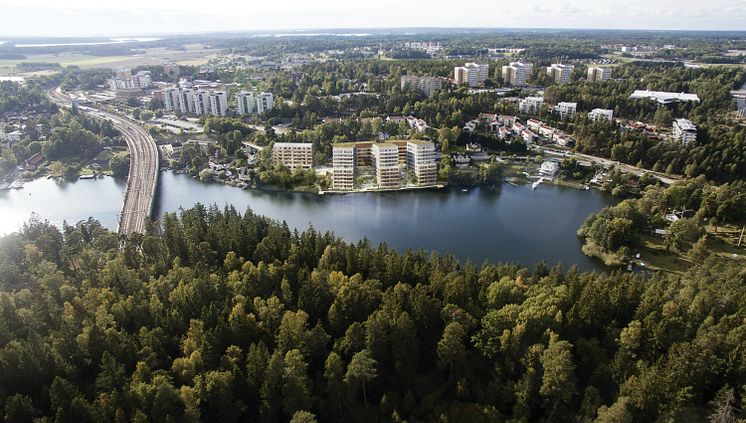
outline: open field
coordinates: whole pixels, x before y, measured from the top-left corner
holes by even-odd
[[[164,48],[157,48],[147,49],[137,54],[129,55],[103,56],[94,56],[76,53],[44,54],[28,54],[24,60],[0,60],[0,75],[26,75],[16,71],[15,66],[20,63],[31,63],[35,62],[58,63],[64,66],[77,66],[83,68],[110,67],[133,67],[143,65],[158,65],[168,62],[175,62],[182,65],[200,65],[206,63],[212,58],[216,57],[219,50],[215,49],[208,49],[201,45],[187,45],[184,50],[172,50]]]

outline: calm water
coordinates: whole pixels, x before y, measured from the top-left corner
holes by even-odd
[[[451,190],[343,195],[320,195],[299,193],[248,191],[219,184],[205,184],[186,176],[162,173],[158,206],[160,212],[189,208],[196,203],[225,205],[232,204],[241,212],[250,207],[257,213],[279,220],[285,220],[291,227],[305,229],[311,224],[318,230],[334,232],[348,241],[356,241],[366,237],[373,243],[386,242],[397,249],[418,248],[454,253],[460,258],[480,263],[484,260],[517,262],[528,266],[542,259],[550,263],[577,264],[583,269],[601,269],[601,264],[582,255],[576,230],[588,215],[615,201],[597,190],[585,191],[543,184],[533,192],[529,186],[514,187],[506,183],[500,191],[473,189],[466,192],[456,189]],[[115,229],[125,186],[111,178],[64,183],[43,179],[27,183],[22,190],[0,193],[0,232],[13,232],[35,212],[39,217],[59,225],[63,220],[73,222],[93,216],[108,228]]]

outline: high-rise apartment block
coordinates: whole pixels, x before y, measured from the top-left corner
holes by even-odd
[[[246,115],[251,114],[255,112],[257,108],[256,98],[254,92],[242,91],[236,94],[237,104],[237,110],[240,115]]]
[[[574,67],[573,65],[557,64],[553,64],[547,68],[547,74],[552,78],[555,83],[560,84],[569,83],[570,79]]]
[[[310,169],[313,164],[313,143],[307,143],[281,142],[275,142],[272,147],[272,156],[273,160],[280,163],[284,166],[291,169],[301,168],[304,169]]]
[[[266,92],[261,92],[257,97],[257,113],[262,114],[272,110],[274,107],[274,98],[272,93]]]
[[[424,141],[412,140],[407,142],[406,148],[407,150],[407,166],[414,172],[418,185],[430,185],[435,184],[437,177],[437,165],[435,159],[435,147],[433,143]]]
[[[523,86],[527,85],[527,81],[533,71],[533,63],[512,62],[508,65],[502,67],[502,75],[504,83],[514,86]]]
[[[356,147],[351,143],[346,143],[345,145],[333,145],[333,156],[332,160],[333,164],[332,187],[336,190],[352,190],[354,187],[354,183],[356,163]]]
[[[226,116],[228,107],[227,102],[227,93],[223,91],[212,91],[203,89],[195,90],[189,89],[181,90],[175,87],[171,87],[163,90],[164,108],[168,111],[174,111],[178,110],[184,114],[193,114],[202,115],[211,114],[221,116]]]
[[[558,113],[561,119],[572,119],[577,111],[577,102],[560,102],[555,106],[554,111]]]
[[[378,144],[373,144],[371,149],[373,162],[376,173],[376,178],[379,188],[395,188],[401,186],[401,168],[399,162],[399,150],[397,145],[390,143],[382,143]]]
[[[606,81],[610,79],[612,74],[612,68],[608,67],[596,66],[592,66],[588,68],[587,79],[589,81],[595,82],[599,82]]]
[[[429,97],[434,92],[442,89],[442,83],[441,79],[437,77],[405,75],[401,77],[401,89],[403,90],[408,89],[420,91]]]
[[[690,119],[676,119],[673,124],[672,132],[674,139],[679,140],[684,146],[688,146],[691,143],[696,141],[697,137],[697,129]]]
[[[223,91],[214,91],[210,93],[210,113],[217,116],[226,116],[227,112],[228,104],[227,97],[227,93]]]
[[[457,85],[467,84],[471,87],[478,87],[487,79],[489,71],[489,65],[485,63],[466,63],[463,67],[454,67],[454,80]]]

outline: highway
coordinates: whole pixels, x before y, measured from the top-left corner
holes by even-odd
[[[101,118],[110,120],[126,141],[130,154],[130,165],[123,206],[119,218],[118,231],[120,235],[128,236],[134,233],[145,233],[146,223],[151,217],[159,174],[159,154],[155,141],[140,124],[126,117],[97,108],[85,106],[78,106],[79,111]],[[47,91],[48,96],[60,107],[70,108],[72,103],[71,99],[58,88]]]

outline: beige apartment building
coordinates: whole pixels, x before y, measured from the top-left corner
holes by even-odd
[[[291,169],[301,168],[304,169],[311,169],[313,165],[313,143],[287,143],[277,142],[273,144],[272,151],[272,157],[274,161],[282,163],[282,165]]]
[[[372,145],[371,149],[373,162],[376,172],[376,178],[379,188],[395,188],[401,186],[402,179],[401,176],[401,168],[399,160],[399,147],[392,143],[378,143]]]
[[[356,163],[356,149],[354,145],[350,143],[333,146],[333,156],[332,160],[333,164],[332,187],[336,190],[352,190],[354,187],[354,183]]]
[[[437,177],[437,165],[435,159],[435,145],[431,142],[415,140],[407,141],[406,149],[407,157],[407,166],[414,172],[418,185],[431,185],[436,183]]]

